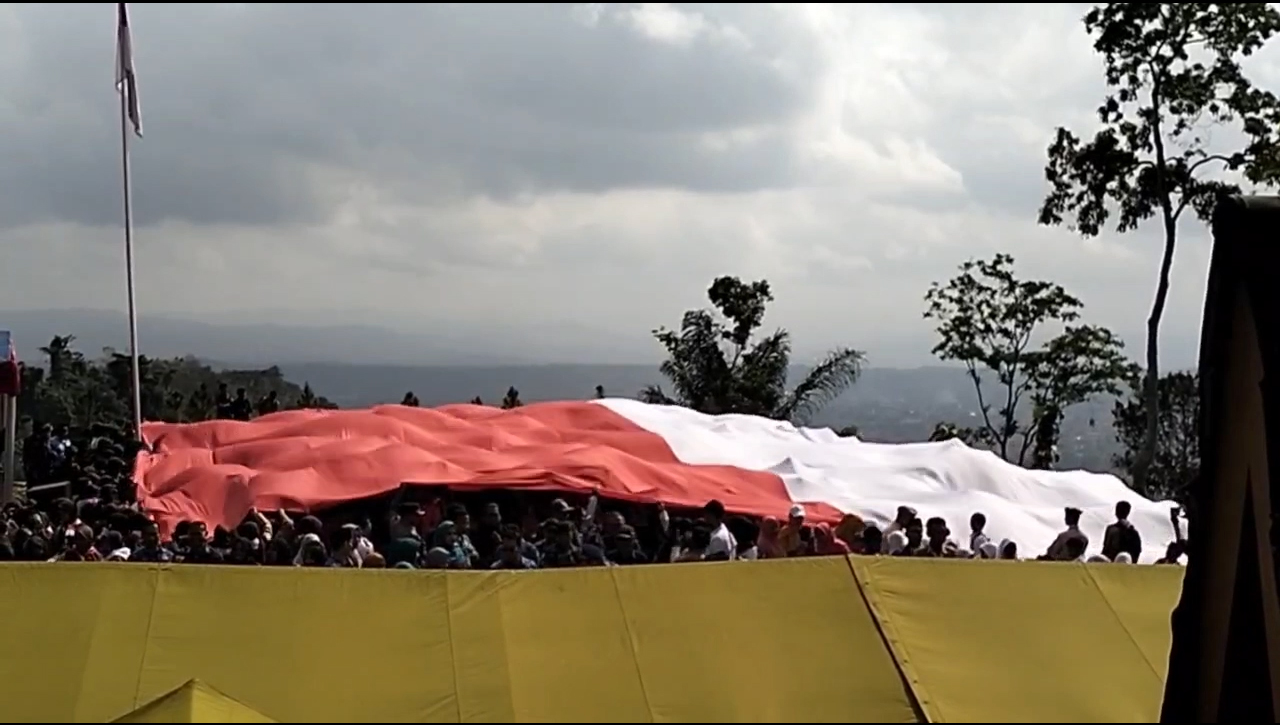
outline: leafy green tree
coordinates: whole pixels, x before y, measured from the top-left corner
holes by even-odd
[[[1160,324],[1167,300],[1179,222],[1187,210],[1207,221],[1220,195],[1240,192],[1237,186],[1212,175],[1225,170],[1254,184],[1273,185],[1280,179],[1280,101],[1272,92],[1254,87],[1239,64],[1280,31],[1280,13],[1270,3],[1108,3],[1093,7],[1083,22],[1104,62],[1104,76],[1110,91],[1097,111],[1102,126],[1087,143],[1065,128],[1059,128],[1047,154],[1045,174],[1051,188],[1040,211],[1041,224],[1068,226],[1090,238],[1110,227],[1123,234],[1152,218],[1159,219],[1164,238],[1155,298],[1147,321],[1145,395],[1146,430],[1133,462],[1134,483],[1141,489],[1156,451],[1159,430],[1158,343]],[[1234,130],[1242,141],[1233,148],[1212,148],[1213,126],[1228,126],[1228,134],[1216,134],[1216,139],[1231,138]]]
[[[658,386],[649,386],[640,392],[640,398],[649,403],[682,405],[708,414],[741,413],[802,422],[857,381],[865,356],[853,348],[837,348],[826,355],[795,387],[789,390],[787,378],[791,360],[790,334],[781,329],[757,339],[756,334],[773,297],[767,281],[744,282],[736,277],[725,276],[715,279],[707,292],[714,311],[706,309],[686,311],[679,331],[659,328],[653,334],[669,355],[659,370],[671,382],[672,396]]]
[[[82,358],[72,350],[71,346],[75,339],[71,334],[66,336],[54,336],[48,345],[40,348],[40,352],[48,358],[49,380],[54,381],[60,381],[72,366],[78,363],[82,363]]]
[[[1198,428],[1200,411],[1199,378],[1196,372],[1174,372],[1162,376],[1159,382],[1159,432],[1156,454],[1140,493],[1151,498],[1183,500],[1190,484],[1199,474],[1201,463]],[[1135,461],[1142,444],[1146,428],[1146,409],[1141,377],[1137,376],[1130,382],[1130,395],[1115,402],[1113,410],[1115,434],[1123,450],[1113,458],[1114,465],[1132,475]]]
[[[1101,393],[1116,393],[1132,366],[1123,357],[1123,343],[1107,328],[1078,324],[1083,303],[1050,281],[1020,281],[1014,273],[1014,258],[1000,253],[990,260],[971,260],[960,265],[958,275],[946,283],[934,283],[926,294],[926,319],[936,320],[939,339],[932,352],[942,360],[962,363],[974,387],[981,415],[981,424],[975,431],[941,423],[933,435],[956,437],[991,446],[1004,459],[1024,466],[1031,451],[1033,464],[1051,468],[1062,414],[1070,407]],[[1038,345],[1048,329],[1061,326],[1057,335]]]
[[[19,398],[19,411],[27,425],[37,422],[83,427],[100,424],[125,428],[131,425],[132,381],[130,357],[107,348],[100,359],[89,359],[73,348],[74,336],[55,336],[42,350],[47,359],[45,368],[25,364],[21,366],[22,388]],[[159,359],[139,355],[139,372],[144,420],[192,423],[214,417],[213,391],[223,382],[232,390],[243,387],[253,400],[275,390],[285,408],[312,407],[329,408],[337,407],[305,386],[301,388],[285,379],[279,368],[274,366],[260,370],[216,370],[193,358]]]

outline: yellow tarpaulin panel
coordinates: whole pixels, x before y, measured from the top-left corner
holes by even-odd
[[[1171,641],[1171,614],[1181,594],[1183,568],[1179,566],[1124,566],[1104,564],[1093,564],[1086,567],[1105,599],[1162,681],[1166,678]]]
[[[157,591],[138,690],[139,704],[195,678],[208,682],[280,722],[458,722],[445,572],[366,571],[301,568],[282,571],[262,568],[179,566],[165,570]]]
[[[933,722],[1156,722],[1164,685],[1082,564],[988,561],[953,562],[945,560],[853,557],[853,564],[884,634],[928,718]]]
[[[650,718],[615,584],[608,568],[520,572],[458,573],[449,577],[449,600],[457,676],[457,690],[463,722],[648,722]]]
[[[114,721],[116,723],[272,723],[276,722],[238,701],[197,680],[191,680],[179,688]]]
[[[653,722],[863,722],[886,723],[918,722],[908,696],[843,557],[745,563],[688,564],[613,568]]]
[[[53,564],[7,564],[0,568],[0,601],[5,609],[0,621],[0,720],[11,722],[102,722],[133,709],[147,635],[147,627],[159,573],[150,567],[70,562]]]
[[[81,564],[0,565],[0,597],[10,612],[0,624],[0,720],[11,722],[107,722],[198,677],[266,717],[285,722],[913,722],[913,692],[925,713],[940,722],[1142,722],[1156,719],[1168,640],[1167,622],[1182,571],[1173,568],[831,557],[753,563],[626,567],[534,572],[431,572]]]

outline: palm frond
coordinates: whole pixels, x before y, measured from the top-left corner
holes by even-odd
[[[800,423],[805,422],[822,407],[840,395],[857,381],[865,361],[865,353],[851,348],[838,348],[828,353],[805,377],[793,390],[778,411],[777,417]]]
[[[760,340],[741,355],[734,373],[734,396],[735,412],[766,416],[773,416],[787,398],[786,390],[791,348],[789,333],[784,330],[778,330]]]
[[[671,383],[675,400],[685,406],[707,413],[720,413],[725,403],[725,383],[733,378],[720,344],[720,327],[713,316],[706,310],[696,310],[685,313],[679,333],[663,330],[658,333],[658,338],[668,350],[668,358],[660,367],[660,371]]]

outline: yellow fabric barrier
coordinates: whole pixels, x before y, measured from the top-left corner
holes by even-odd
[[[730,564],[697,564],[613,569],[654,722],[917,722],[909,696],[859,592],[846,560],[840,557]]]
[[[539,572],[458,573],[450,576],[448,585],[458,705],[455,722],[646,722],[650,720],[641,677],[635,663],[624,614],[612,577],[603,569],[570,569]]]
[[[1166,677],[1171,644],[1170,615],[1177,603],[1181,589],[1183,568],[1178,566],[1146,566],[1130,567],[1094,564],[1085,567],[1111,608],[1163,684]]]
[[[930,722],[1157,722],[1164,675],[1151,659],[1168,649],[1168,618],[1180,581],[1180,570],[1155,574],[1146,567],[1099,565],[1095,568],[1077,564],[987,561],[958,563],[942,560],[853,557],[853,566],[887,642]],[[1108,598],[1097,581],[1107,582]],[[1165,621],[1160,643],[1159,620]]]
[[[0,567],[0,601],[5,615],[0,617],[0,720],[15,722],[106,722],[163,693],[164,689],[139,696],[139,682],[148,641],[148,624],[161,571],[150,567],[32,564],[7,564]],[[165,690],[183,683],[181,678]]]
[[[426,572],[71,564],[0,565],[0,597],[11,613],[0,622],[0,720],[15,722],[109,722],[197,678],[276,722],[917,722],[923,714],[938,722],[1153,722],[1159,704],[1169,611],[1177,594],[1179,570],[1138,567],[831,557],[767,562],[521,572]]]
[[[458,722],[449,611],[444,572],[341,572],[320,568],[277,571],[255,568],[178,566],[162,570],[151,614],[137,693],[140,703],[196,677],[279,722]]]
[[[112,721],[116,723],[274,723],[275,721],[197,680],[191,680],[178,689],[166,694],[128,714]]]

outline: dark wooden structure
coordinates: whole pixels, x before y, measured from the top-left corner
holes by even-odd
[[[1172,618],[1172,647],[1161,722],[1280,722],[1280,605],[1277,598],[1273,520],[1280,497],[1280,299],[1280,197],[1234,197],[1220,202],[1213,223],[1214,244],[1204,311],[1200,357],[1202,475],[1191,495],[1188,563],[1181,598]]]

